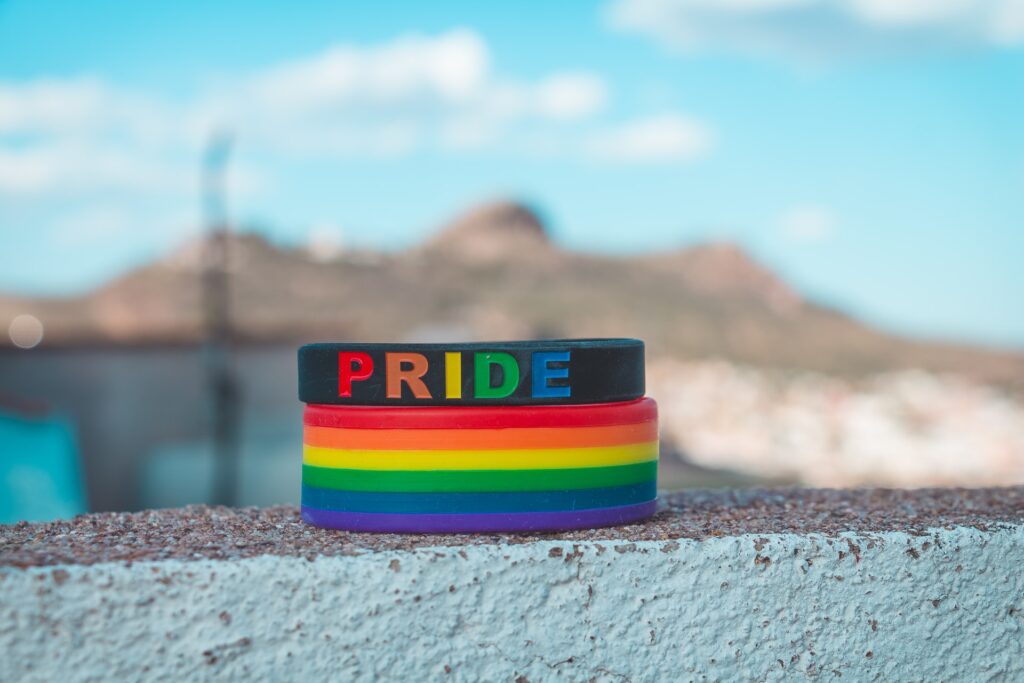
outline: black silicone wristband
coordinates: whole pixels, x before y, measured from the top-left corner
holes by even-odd
[[[644,342],[634,339],[571,339],[515,342],[491,342],[452,344],[399,344],[320,343],[302,346],[298,351],[299,399],[305,403],[347,405],[508,405],[579,404],[627,401],[644,396]]]

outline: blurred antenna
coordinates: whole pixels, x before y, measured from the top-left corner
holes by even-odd
[[[208,385],[211,395],[215,462],[212,499],[215,504],[233,506],[237,504],[239,446],[240,388],[231,363],[230,353],[232,342],[228,275],[230,235],[226,201],[226,169],[233,140],[227,131],[219,131],[211,135],[204,153],[202,175],[202,195],[207,234],[204,243],[202,282],[205,333],[204,352]]]

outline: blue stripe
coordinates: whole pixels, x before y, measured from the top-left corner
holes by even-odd
[[[652,480],[638,484],[618,487],[549,491],[485,493],[387,493],[325,489],[302,485],[302,504],[309,507],[335,511],[414,514],[446,514],[568,511],[639,504],[656,498],[656,480]]]

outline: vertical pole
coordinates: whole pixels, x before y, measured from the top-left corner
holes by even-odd
[[[211,136],[206,148],[203,160],[202,189],[204,213],[207,231],[204,247],[204,263],[202,271],[202,285],[204,316],[204,356],[207,382],[211,400],[212,431],[214,456],[212,503],[234,507],[237,503],[239,444],[240,389],[231,364],[231,329],[228,270],[230,238],[226,202],[225,173],[231,146],[231,137],[222,131]]]

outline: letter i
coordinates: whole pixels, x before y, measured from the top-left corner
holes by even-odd
[[[461,352],[445,352],[446,399],[462,399],[462,393]]]

